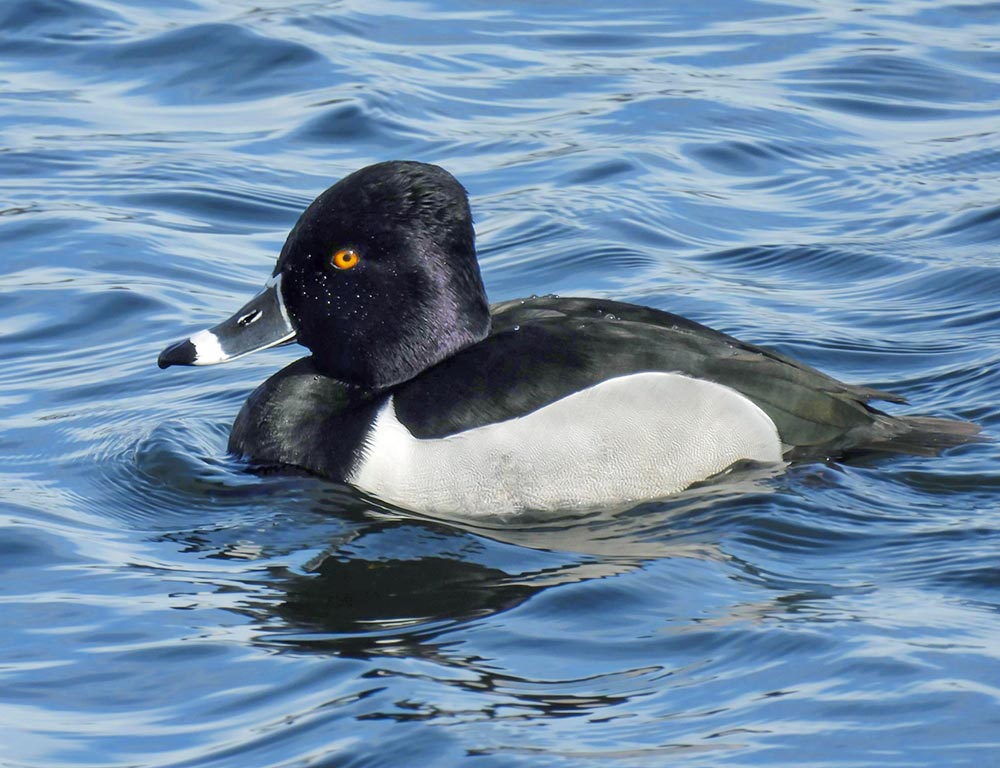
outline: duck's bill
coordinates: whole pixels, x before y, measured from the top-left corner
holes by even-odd
[[[187,339],[169,346],[160,353],[157,363],[161,369],[173,365],[201,366],[227,362],[254,352],[295,341],[296,332],[288,315],[280,289],[281,274],[269,280],[264,290],[256,296],[228,319],[213,327],[199,332]]]

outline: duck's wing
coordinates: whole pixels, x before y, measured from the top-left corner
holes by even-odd
[[[441,437],[474,427],[522,416],[570,394],[610,378],[651,371],[673,372],[718,383],[739,391],[769,415],[792,456],[839,455],[851,450],[863,449],[929,453],[971,440],[977,426],[947,420],[888,416],[868,405],[870,400],[905,402],[900,396],[874,389],[846,384],[790,358],[743,342],[684,318],[657,310],[618,302],[589,299],[542,297],[494,305],[492,335],[398,388],[394,394],[397,416],[418,437]]]
[[[907,402],[905,398],[895,393],[864,386],[846,384],[794,359],[771,350],[744,342],[736,338],[686,318],[658,309],[615,301],[584,298],[545,296],[529,299],[504,302],[492,306],[494,331],[505,329],[531,318],[561,317],[586,323],[601,320],[620,320],[668,330],[680,334],[688,333],[698,336],[710,345],[748,352],[794,368],[806,374],[811,382],[823,382],[825,389],[848,391],[853,398],[865,402],[876,400],[902,404]]]

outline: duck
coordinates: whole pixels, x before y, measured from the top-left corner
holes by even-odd
[[[931,454],[981,439],[979,425],[951,419],[885,413],[871,402],[906,403],[892,392],[844,383],[798,361],[666,311],[612,300],[544,295],[489,304],[477,259],[474,228],[467,192],[453,175],[436,165],[413,161],[387,161],[364,167],[333,184],[307,207],[291,230],[263,290],[226,320],[163,349],[159,367],[221,364],[270,347],[298,342],[311,353],[275,373],[248,396],[232,427],[227,449],[255,468],[302,471],[348,485],[386,504],[421,513],[466,517],[617,507],[668,497],[746,464],[782,467],[797,461],[837,460],[861,453]]]

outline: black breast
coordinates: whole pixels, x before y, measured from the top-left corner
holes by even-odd
[[[293,466],[343,482],[356,463],[362,443],[374,416],[385,397],[364,392],[318,373],[310,356],[291,364],[268,379],[250,395],[234,422],[229,441],[230,452],[244,456],[253,464],[265,466]]]

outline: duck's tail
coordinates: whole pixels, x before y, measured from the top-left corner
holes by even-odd
[[[899,453],[923,456],[935,456],[947,449],[970,443],[987,442],[990,438],[982,434],[982,428],[977,424],[966,421],[924,416],[894,416],[880,413],[870,435],[855,447],[862,451]]]

